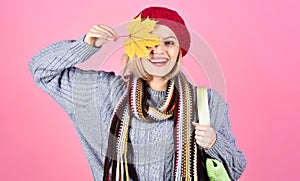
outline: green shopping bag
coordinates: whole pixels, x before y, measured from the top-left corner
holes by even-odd
[[[228,175],[226,170],[223,164],[217,160],[209,158],[207,158],[206,161],[206,167],[208,176],[210,180],[211,181],[229,181],[231,180]]]

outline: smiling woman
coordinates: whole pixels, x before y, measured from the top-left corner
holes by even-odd
[[[176,11],[161,7],[150,7],[143,10],[138,16],[143,20],[148,18],[157,22],[151,34],[157,36],[161,43],[147,49],[149,55],[139,58],[134,54],[132,61],[126,53],[122,58],[126,63],[123,70],[129,69],[129,75],[117,76],[113,73],[101,71],[90,71],[78,69],[75,65],[88,59],[100,49],[107,42],[119,40],[119,37],[112,28],[104,25],[94,25],[83,38],[77,40],[61,41],[47,47],[34,56],[30,63],[30,69],[38,86],[51,95],[64,109],[72,120],[88,159],[95,180],[199,180],[204,181],[209,180],[204,163],[206,157],[210,157],[222,162],[232,180],[238,179],[246,167],[246,160],[242,152],[237,146],[231,131],[226,104],[216,91],[208,89],[208,103],[210,114],[211,126],[200,125],[197,116],[196,86],[191,85],[180,70],[180,66],[182,59],[188,52],[190,45],[190,34],[182,18]]]

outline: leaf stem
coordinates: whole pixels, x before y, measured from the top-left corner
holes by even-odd
[[[129,37],[129,35],[120,35],[117,37]]]

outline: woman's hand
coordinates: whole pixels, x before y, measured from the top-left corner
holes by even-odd
[[[191,123],[195,126],[195,135],[196,143],[201,146],[201,147],[205,149],[209,149],[213,146],[216,141],[216,134],[215,130],[211,127],[210,126],[200,125],[200,123],[193,123],[195,122]]]
[[[103,25],[94,25],[88,32],[85,37],[84,41],[88,44],[95,47],[99,47],[103,45],[105,43],[111,41],[115,41],[119,38],[117,34],[115,33],[113,29],[107,26]]]

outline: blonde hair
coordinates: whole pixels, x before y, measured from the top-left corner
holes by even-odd
[[[144,68],[141,60],[136,57],[133,58],[133,60],[129,60],[129,58],[125,53],[122,58],[122,64],[121,75],[123,79],[123,80],[127,81],[129,80],[128,76],[124,75],[128,72],[127,71],[131,74],[132,73],[137,77],[144,79],[146,81],[148,81],[152,79],[152,75],[148,74]],[[182,59],[182,54],[180,50],[175,65],[173,68],[164,78],[169,80],[170,79],[176,76],[180,71],[180,67]]]

